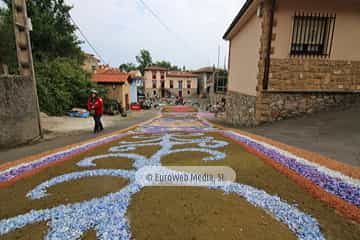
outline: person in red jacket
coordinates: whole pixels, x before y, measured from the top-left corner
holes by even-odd
[[[90,97],[88,99],[87,105],[88,109],[91,113],[93,116],[95,124],[94,131],[94,133],[97,133],[104,130],[103,125],[101,121],[101,118],[103,114],[104,109],[104,105],[103,100],[102,98],[98,96],[98,94],[96,90],[92,90],[91,93]]]

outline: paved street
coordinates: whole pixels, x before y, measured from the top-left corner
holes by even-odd
[[[250,128],[239,127],[239,129],[275,140],[287,144],[319,154],[353,166],[360,167],[360,105],[356,105],[349,109],[318,113],[303,117],[285,120]],[[226,127],[232,126],[222,121],[212,119],[212,121]]]
[[[32,144],[6,150],[4,149],[0,150],[0,164],[19,159],[28,156],[72,144],[91,139],[95,137],[108,134],[115,131],[120,130],[145,121],[151,119],[157,115],[157,111],[145,111],[136,113],[138,112],[133,113],[130,117],[125,118],[121,118],[108,128],[105,124],[105,130],[101,134],[95,135],[92,133],[93,123],[91,122],[89,126],[84,126],[85,130],[80,130],[68,132],[56,133],[49,133],[50,137],[48,140],[46,135],[45,139],[39,142]]]
[[[344,163],[360,167],[360,104],[350,109],[339,111],[324,112],[296,119],[287,120],[250,129],[244,129],[247,131],[264,136],[301,148],[335,159]]]
[[[360,45],[355,43],[360,42],[360,0],[307,0],[303,1],[249,0],[96,1],[66,0],[27,1],[23,0],[0,0],[0,240],[296,240],[360,240]]]
[[[259,137],[247,135],[232,129],[223,130],[215,127],[201,118],[193,107],[176,107],[165,107],[161,117],[140,125],[130,131],[122,131],[67,148],[35,157],[29,155],[21,161],[0,165],[0,236],[4,239],[55,239],[60,236],[64,239],[161,239],[165,236],[171,236],[175,239],[355,239],[360,235],[360,226],[354,222],[360,222],[360,183],[348,177],[341,165],[334,167],[324,161],[320,166],[313,158],[304,159],[275,145],[270,145]],[[236,175],[231,178],[231,171]],[[86,139],[85,135],[77,137]],[[267,231],[267,235],[259,234]],[[360,173],[355,171],[357,178]]]

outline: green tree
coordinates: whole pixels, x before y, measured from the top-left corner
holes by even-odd
[[[34,63],[40,107],[41,111],[45,112],[51,115],[58,115],[62,114],[74,107],[85,107],[88,96],[91,88],[97,88],[100,93],[105,94],[105,90],[96,86],[90,80],[90,75],[85,72],[82,68],[84,55],[80,48],[80,42],[75,34],[76,28],[72,22],[69,13],[72,7],[68,5],[62,0],[34,0],[32,1],[27,1],[28,13],[29,17],[31,17],[34,30],[31,33],[31,40],[33,49]],[[0,51],[1,61],[13,62],[17,65],[14,37],[12,28],[11,1],[2,1],[8,3],[8,8],[1,9],[0,14]]]
[[[178,66],[174,65],[172,65],[170,69],[170,70],[175,71],[180,71],[181,70]]]
[[[0,64],[8,64],[10,73],[16,73],[17,71],[17,61],[15,41],[14,31],[12,23],[12,16],[11,11],[7,8],[5,7],[1,8],[0,6]]]
[[[120,69],[127,72],[134,70],[140,70],[143,75],[144,73],[145,68],[149,66],[154,65],[165,68],[169,69],[168,70],[178,71],[182,70],[177,66],[171,64],[171,62],[163,60],[153,63],[152,56],[151,58],[151,54],[148,50],[142,49],[141,48],[139,55],[135,57],[138,64],[137,67],[135,64],[131,63],[124,63],[119,66],[119,70]]]
[[[64,0],[38,0],[34,1],[27,1],[27,8],[28,16],[32,19],[33,30],[31,33],[31,41],[34,61],[46,61],[60,57],[66,57],[78,60],[81,63],[84,59],[84,55],[81,50],[80,45],[81,41],[79,41],[75,33],[76,31],[76,26],[72,23],[70,15],[71,6],[66,4]],[[6,30],[7,34],[3,36],[8,36],[7,39],[14,39],[14,37],[9,37],[8,35],[13,35],[13,30],[11,34],[9,29],[12,29],[12,14],[10,10],[11,8],[11,0],[1,0],[9,7],[6,9],[2,9],[0,18],[6,19],[0,22],[6,25],[2,29]]]
[[[154,64],[157,66],[169,69],[171,69],[172,66],[170,62],[162,60],[163,61],[158,61]]]
[[[119,67],[120,70],[122,71],[129,72],[135,70],[137,70],[137,66],[133,63],[124,63],[123,65],[122,63]]]
[[[162,60],[163,61],[158,61],[154,64],[157,66],[163,67],[168,69],[169,70],[177,71],[180,70],[178,66],[174,65],[171,64],[171,62]]]
[[[85,71],[78,67],[78,64],[76,60],[72,60],[68,58],[58,58],[48,62],[39,62],[35,64],[35,67],[37,75],[37,85],[39,98],[39,102],[41,110],[51,115],[60,115],[74,107],[86,107],[86,103],[91,89],[98,89],[102,96],[105,94],[104,89],[99,88],[89,80],[89,75]]]
[[[45,61],[61,57],[66,57],[75,59],[79,62],[83,62],[84,57],[79,44],[81,43],[78,39],[75,33],[76,31],[76,26],[72,23],[70,15],[71,6],[67,5],[64,0],[43,0],[39,1],[27,1],[28,13],[29,17],[31,18],[34,29],[31,33],[31,38],[33,54],[35,61]]]
[[[141,48],[140,53],[137,57],[136,55],[136,61],[137,61],[139,65],[138,64],[138,69],[140,70],[143,75],[144,73],[145,68],[151,65],[152,65],[152,59],[151,55],[149,51]]]

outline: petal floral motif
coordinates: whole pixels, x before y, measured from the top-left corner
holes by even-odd
[[[306,178],[326,191],[360,208],[360,182],[358,179],[354,179],[334,170],[329,169],[325,167],[294,155],[286,151],[282,150],[270,145],[239,134],[231,131],[227,131],[222,134],[232,139],[242,142],[265,155],[284,166],[294,171],[300,175]]]
[[[49,209],[34,211],[8,219],[0,220],[0,235],[4,234],[33,223],[48,221],[49,229],[46,239],[80,239],[82,234],[91,229],[96,229],[98,239],[126,240],[131,239],[129,223],[125,216],[130,202],[133,195],[141,190],[143,185],[134,180],[135,171],[127,171],[111,169],[98,169],[94,170],[71,173],[56,177],[41,184],[27,194],[28,198],[35,199],[46,197],[46,189],[60,183],[93,176],[109,176],[124,177],[130,179],[130,184],[117,192],[103,197],[75,204],[63,205]],[[121,158],[125,157],[134,160],[133,166],[137,170],[144,166],[160,166],[162,158],[170,154],[182,152],[197,152],[206,153],[211,156],[203,158],[206,160],[220,160],[226,157],[226,154],[214,149],[226,146],[228,142],[216,140],[211,137],[204,137],[200,133],[188,134],[183,138],[178,134],[165,133],[158,137],[150,138],[145,141],[133,142],[121,142],[118,149],[112,148],[112,153],[119,149],[121,153],[113,153],[86,158],[77,164],[82,167],[95,166],[95,160],[117,157]],[[236,183],[230,183],[223,186],[207,186],[211,189],[218,189],[228,193],[236,193],[240,196],[245,198],[248,202],[269,212],[278,220],[287,225],[299,239],[309,239],[320,240],[325,239],[320,231],[317,221],[310,216],[300,211],[295,207],[284,202],[278,197],[269,195],[265,192],[252,187]],[[126,153],[124,149],[135,149],[144,144],[156,144],[161,149],[148,158],[136,154]],[[199,147],[178,149],[172,147],[187,144],[197,144]]]

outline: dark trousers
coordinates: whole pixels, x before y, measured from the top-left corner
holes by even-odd
[[[94,131],[96,133],[102,131],[104,129],[102,124],[101,119],[102,116],[100,115],[95,115],[93,116],[95,124]]]

